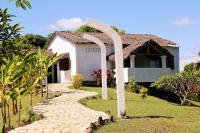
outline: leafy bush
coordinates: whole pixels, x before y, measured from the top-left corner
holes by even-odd
[[[143,99],[147,98],[148,90],[148,89],[142,86],[137,84],[134,80],[130,80],[128,83],[128,84],[125,85],[125,89],[128,91],[131,91],[136,93],[140,95]]]
[[[141,86],[140,86],[135,82],[133,81],[135,80],[131,80],[128,82],[129,83],[125,85],[125,89],[128,91],[130,91],[134,92],[139,93],[139,89],[140,91]]]
[[[107,83],[108,87],[115,87],[115,76],[114,78],[115,73],[112,69],[108,69],[110,70],[107,70]],[[91,75],[94,80],[96,81],[96,85],[99,86],[101,86],[102,76],[101,69],[93,71]]]
[[[175,74],[167,76],[162,77],[154,83],[150,85],[152,86],[150,87],[155,87],[158,89],[167,89],[172,92],[178,96],[181,102],[181,105],[188,105],[191,103],[187,101],[191,100],[190,99],[198,96],[200,92],[200,70],[186,70],[188,71],[183,71],[183,72],[179,74]]]
[[[141,88],[139,93],[142,98],[143,99],[147,98],[148,93],[148,89],[144,87]]]
[[[72,79],[72,83],[74,88],[76,89],[80,89],[81,84],[82,86],[83,76],[81,74],[77,74],[73,76]]]
[[[115,74],[115,73],[112,69],[108,69],[110,70],[107,70],[107,83],[108,87],[110,87],[114,88],[116,86],[116,82],[114,81],[116,81],[114,76]]]
[[[100,69],[98,70],[93,71],[91,75],[94,80],[96,81],[96,85],[99,86],[101,85],[101,79],[102,81],[101,74],[101,70]]]
[[[28,124],[32,123],[32,122],[40,120],[44,118],[44,115],[42,114],[37,114],[32,111],[34,110],[30,110],[26,113],[28,114],[28,118],[23,120],[23,122],[25,125]]]

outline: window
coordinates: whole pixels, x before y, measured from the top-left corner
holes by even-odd
[[[69,70],[70,68],[70,59],[69,58],[66,58],[59,60],[59,64],[60,70]]]
[[[94,47],[92,48],[87,48],[85,49],[86,53],[100,53],[100,48],[96,48]]]

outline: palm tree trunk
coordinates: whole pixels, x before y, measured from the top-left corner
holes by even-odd
[[[11,126],[10,121],[10,112],[9,103],[7,103],[8,116],[8,128],[9,130]]]
[[[19,107],[18,112],[19,110],[18,115],[18,126],[20,126],[21,118],[21,98],[19,98],[20,102],[19,100]]]
[[[31,97],[30,102],[30,106],[32,106],[32,89],[30,93],[30,99]]]
[[[12,106],[13,111],[13,115],[17,114],[16,113],[15,100],[16,99],[12,99],[12,104],[13,108]]]
[[[1,109],[2,113],[3,125],[2,129],[2,133],[5,133],[6,131],[5,125],[6,123],[6,118],[5,114],[6,116],[5,112],[6,114],[5,109],[5,101],[3,101],[3,105]]]
[[[43,93],[43,89],[42,80],[40,80],[40,87],[41,95],[41,99],[42,101]]]
[[[20,101],[20,109],[22,109],[22,107],[21,98],[19,99]]]
[[[37,93],[37,87],[35,87],[34,91],[34,95],[37,96],[38,91]]]
[[[4,123],[4,114],[3,107],[1,107],[2,120],[2,123]]]
[[[7,116],[6,113],[6,103],[5,99],[3,103],[4,113],[4,122],[6,123],[7,122],[6,117]]]
[[[2,133],[6,132],[5,131],[5,123],[4,112],[3,107],[1,107],[2,117],[3,126],[2,129]]]
[[[48,87],[48,80],[46,78],[46,99],[48,99],[48,92],[49,94],[48,90],[49,92]]]
[[[18,102],[16,98],[15,101],[15,112],[18,113]]]

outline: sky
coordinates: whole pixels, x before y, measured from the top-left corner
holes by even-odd
[[[15,3],[11,2],[7,2],[10,0],[0,0],[0,8],[9,8],[9,13],[16,15],[16,18],[14,19],[14,23],[20,23],[24,27],[22,33],[22,34],[31,33],[36,34],[40,34],[45,36],[52,32],[62,30],[74,30],[81,26],[87,18],[93,18],[99,21],[106,23],[110,25],[114,25],[121,29],[125,30],[127,33],[140,34],[153,34],[170,40],[177,43],[180,47],[180,69],[183,69],[184,65],[199,60],[198,53],[200,50],[200,8],[199,10],[200,1],[196,0],[136,0],[29,0],[32,5],[32,9],[24,11],[24,10],[15,7]]]

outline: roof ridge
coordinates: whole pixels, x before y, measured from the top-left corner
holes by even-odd
[[[150,34],[134,34],[126,33],[121,35],[120,35],[122,39],[123,44],[132,45],[136,45],[138,41],[139,42],[140,42],[152,39],[153,40],[162,46],[177,46],[176,43],[164,38],[160,37],[156,35]],[[82,43],[91,43],[91,41],[81,38],[84,33],[80,32],[70,31],[58,31],[54,33],[57,35],[59,35],[69,40],[69,41],[81,44]],[[109,44],[114,45],[111,43],[113,43],[111,39],[104,33],[87,32],[87,33],[95,36],[102,40],[105,44]]]

